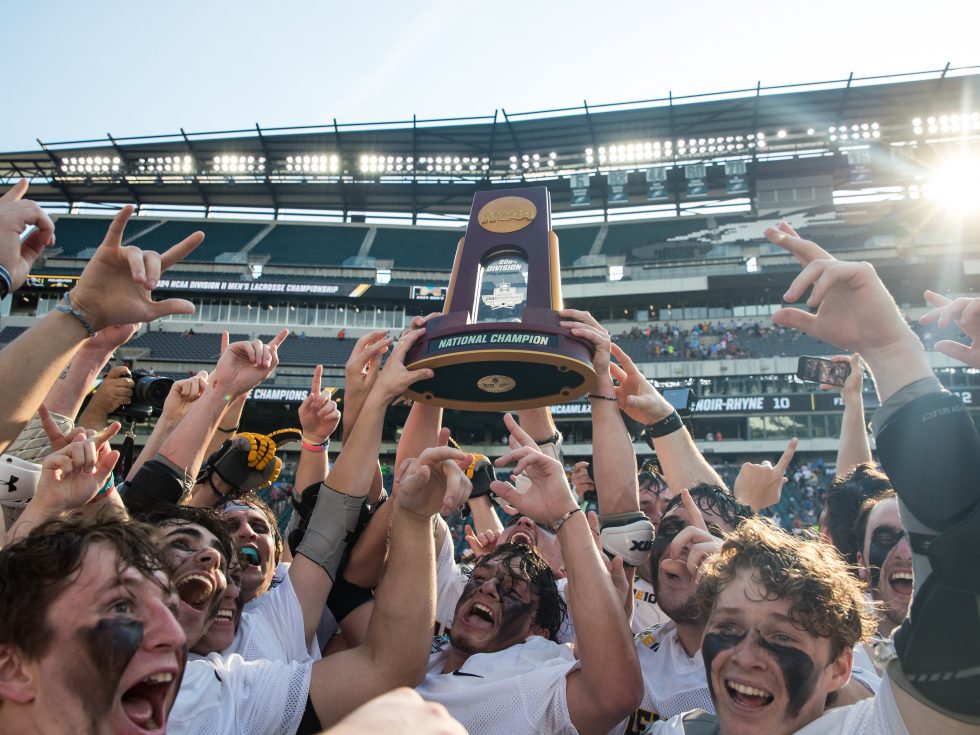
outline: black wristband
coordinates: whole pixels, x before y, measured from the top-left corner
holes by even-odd
[[[645,433],[648,438],[659,438],[675,432],[683,428],[683,422],[676,410],[660,421],[646,427]]]
[[[560,431],[556,431],[553,435],[543,440],[534,440],[536,444],[540,445],[549,443],[557,445],[562,437]]]

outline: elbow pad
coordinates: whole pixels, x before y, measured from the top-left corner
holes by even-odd
[[[609,555],[621,557],[627,565],[634,567],[644,564],[649,557],[654,536],[654,528],[652,522],[640,511],[623,513],[599,515],[600,537],[603,549]]]
[[[178,505],[188,492],[188,477],[167,461],[155,458],[145,462],[130,481],[124,482],[117,487],[124,504],[132,516],[154,509],[162,504]]]
[[[310,520],[302,539],[299,543],[296,552],[308,558],[323,568],[333,581],[337,579],[337,572],[348,546],[357,529],[367,497],[356,497],[340,493],[323,484],[320,488]]]
[[[7,453],[0,456],[0,506],[23,507],[35,496],[42,469],[41,465],[30,462],[13,455]]]

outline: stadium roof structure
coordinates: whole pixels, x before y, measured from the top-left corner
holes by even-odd
[[[281,213],[321,212],[347,220],[395,214],[417,220],[466,217],[475,190],[544,184],[550,188],[554,212],[573,212],[585,191],[592,206],[608,212],[621,205],[646,203],[649,182],[659,177],[666,181],[671,203],[679,207],[692,196],[684,184],[686,166],[705,164],[710,193],[725,199],[724,177],[727,171],[740,171],[752,187],[762,178],[828,171],[846,180],[847,151],[868,148],[877,162],[897,148],[926,150],[926,144],[980,139],[980,67],[949,68],[896,76],[855,78],[807,84],[752,88],[697,95],[522,113],[499,111],[481,117],[360,124],[337,123],[305,127],[222,131],[90,140],[39,143],[39,150],[0,154],[0,181],[31,179],[31,197],[41,201],[118,205],[128,203],[159,210],[259,208]],[[894,178],[887,169],[874,184],[883,186]],[[617,204],[609,201],[613,185],[621,186]]]

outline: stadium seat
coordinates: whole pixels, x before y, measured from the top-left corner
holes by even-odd
[[[250,255],[268,255],[270,265],[283,264],[309,265],[323,267],[341,267],[345,260],[357,254],[368,231],[366,227],[358,225],[310,225],[279,223],[250,251]]]

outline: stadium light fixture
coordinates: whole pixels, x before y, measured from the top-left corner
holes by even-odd
[[[854,122],[850,123],[842,123],[828,128],[829,137],[832,142],[841,142],[868,141],[880,138],[880,126],[878,122]]]
[[[924,119],[918,116],[912,119],[913,131],[916,135],[930,134],[935,135],[939,134],[948,135],[964,135],[971,132],[980,130],[980,112],[961,111],[957,113],[945,114],[928,116]]]
[[[227,174],[261,174],[265,172],[266,168],[266,159],[263,157],[258,157],[251,155],[231,154],[215,155],[212,162],[214,171]]]
[[[340,161],[339,156],[335,154],[304,154],[306,155],[287,156],[285,166],[286,172],[295,173],[334,174],[339,173]]]
[[[188,155],[163,155],[158,156],[139,158],[137,162],[137,169],[140,174],[148,174],[179,173],[185,174],[194,173],[195,165],[192,157]]]
[[[72,174],[85,175],[118,173],[121,169],[122,163],[120,157],[98,156],[83,156],[79,157],[67,157],[59,160],[59,168],[63,174]]]
[[[621,281],[624,276],[624,265],[608,265],[608,277],[609,281]]]

